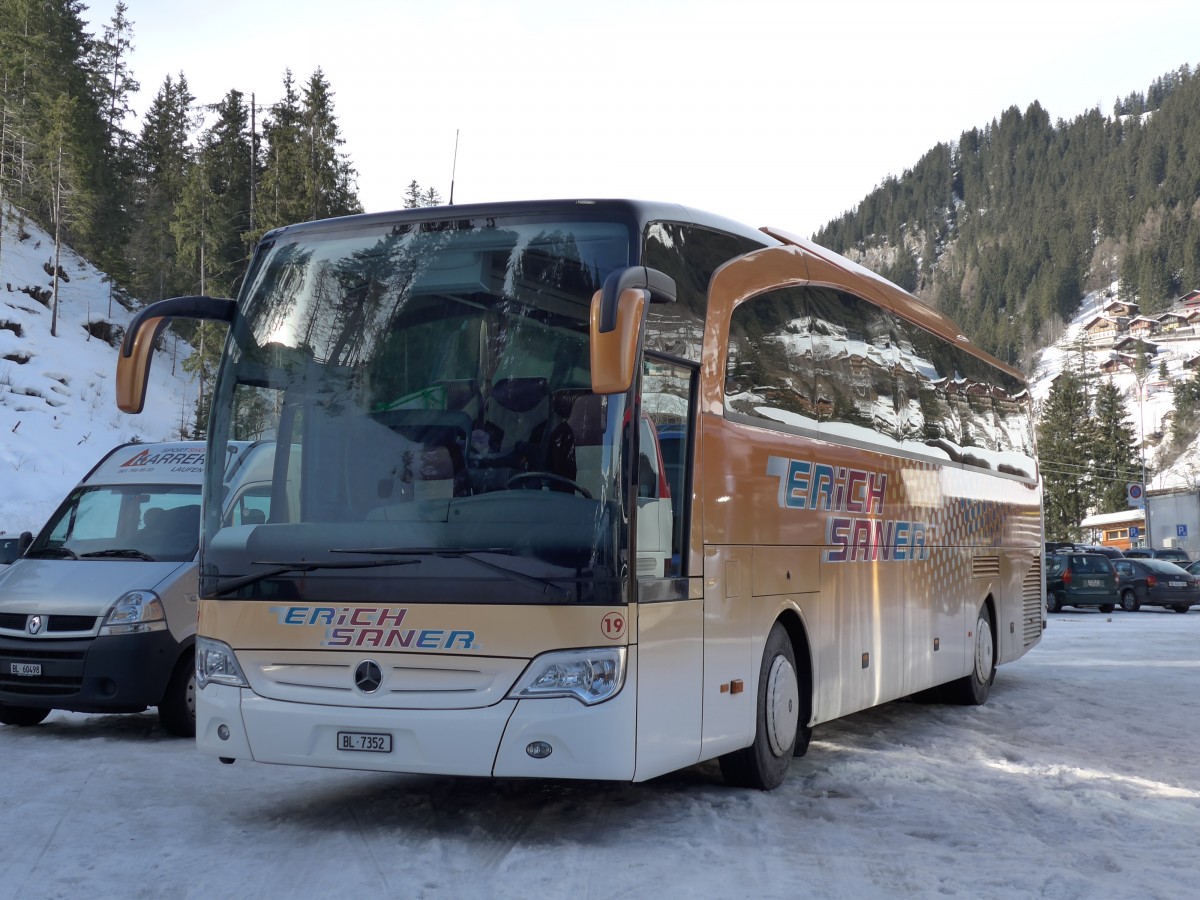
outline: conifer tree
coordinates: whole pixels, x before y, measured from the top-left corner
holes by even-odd
[[[132,223],[127,212],[132,188],[134,138],[124,123],[132,111],[129,100],[141,88],[129,69],[129,59],[133,49],[133,24],[127,17],[128,10],[124,2],[118,2],[111,20],[104,28],[101,37],[90,44],[88,74],[104,135],[101,155],[96,161],[96,189],[97,195],[96,228],[104,233],[104,240],[96,242],[100,249],[96,261],[110,276],[126,281],[129,274],[125,249]]]
[[[260,233],[295,222],[307,220],[310,207],[305,191],[306,167],[300,101],[290,69],[285,71],[283,97],[271,107],[270,114],[263,124],[264,148],[264,170],[258,200],[258,229]]]
[[[307,150],[307,162],[304,185],[309,209],[309,220],[354,213],[363,211],[356,195],[355,172],[341,148],[344,143],[333,109],[333,93],[322,71],[319,67],[304,86],[302,101],[302,127]]]
[[[272,107],[272,114],[263,126],[266,143],[265,166],[260,206],[263,230],[297,222],[362,212],[355,186],[355,171],[341,148],[344,143],[333,109],[333,92],[319,67],[298,95],[290,69],[285,74],[283,99]]]
[[[180,73],[177,80],[167,75],[147,112],[135,150],[137,177],[134,184],[134,209],[135,225],[129,248],[132,293],[148,301],[184,293],[192,278],[177,267],[175,240],[170,227],[187,178],[188,152],[187,142],[192,127],[194,98],[191,94],[184,74]]]
[[[1042,409],[1037,429],[1039,458],[1044,484],[1043,498],[1045,533],[1048,540],[1078,540],[1081,535],[1080,522],[1087,515],[1091,501],[1089,407],[1083,381],[1072,369],[1066,368],[1055,381]]]
[[[408,209],[413,209],[420,208],[423,204],[423,192],[418,183],[415,179],[411,181],[406,190],[403,203],[403,208]]]
[[[53,258],[50,264],[52,278],[51,335],[57,336],[61,249],[70,232],[85,239],[88,235],[94,207],[94,195],[90,192],[84,171],[83,152],[74,138],[75,102],[65,95],[61,95],[47,106],[38,173],[46,194],[50,197],[49,214],[54,239]]]
[[[1120,392],[1110,379],[1099,384],[1094,402],[1095,414],[1090,426],[1094,436],[1091,445],[1091,473],[1095,489],[1095,512],[1102,513],[1126,510],[1126,490],[1129,483],[1142,481],[1137,436]]]
[[[249,126],[249,110],[241,91],[231,90],[212,109],[218,115],[214,124],[201,135],[197,163],[203,168],[211,204],[214,247],[208,258],[208,293],[227,296],[233,292],[233,284],[246,265],[247,235],[250,229],[251,182],[255,175],[256,161],[253,156]]]
[[[196,159],[191,165],[180,197],[174,208],[170,231],[174,239],[178,262],[184,271],[192,273],[193,278],[189,292],[207,294],[212,290],[209,283],[209,266],[221,267],[219,256],[225,234],[226,209],[220,197],[214,192],[207,176],[203,154],[198,152]]]

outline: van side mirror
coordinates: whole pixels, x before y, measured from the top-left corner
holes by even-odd
[[[125,332],[117,363],[116,396],[118,408],[127,413],[136,414],[143,410],[151,360],[157,339],[172,318],[186,318],[232,322],[236,308],[236,301],[204,296],[187,296],[162,300],[145,307],[134,316]]]
[[[600,290],[593,295],[590,313],[590,355],[592,391],[599,394],[623,393],[632,386],[647,302],[675,302],[677,286],[671,277],[657,270],[641,266],[633,266],[610,273]]]

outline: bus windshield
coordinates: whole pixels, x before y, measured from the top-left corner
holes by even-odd
[[[588,329],[591,298],[609,272],[629,264],[634,240],[629,225],[610,221],[565,222],[529,218],[411,222],[330,223],[282,232],[262,245],[248,275],[212,405],[210,441],[267,440],[275,443],[262,516],[222,519],[216,509],[208,509],[201,557],[204,596],[337,602],[621,602],[620,585],[626,566],[628,513],[621,472],[629,435],[626,397],[595,395],[590,391]],[[208,471],[208,496],[221,496],[220,472]]]

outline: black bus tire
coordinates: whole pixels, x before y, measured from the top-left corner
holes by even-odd
[[[765,646],[760,670],[757,697],[756,734],[750,746],[721,756],[719,760],[721,770],[726,782],[732,786],[769,790],[779,786],[785,780],[796,745],[802,710],[808,703],[801,703],[800,680],[797,675],[794,652],[786,629],[778,622],[772,627]],[[808,726],[806,716],[802,725]]]

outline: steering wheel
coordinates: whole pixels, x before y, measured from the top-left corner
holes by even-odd
[[[506,483],[506,488],[513,488],[527,481],[542,481],[558,483],[567,486],[587,499],[594,499],[590,491],[578,482],[565,476],[550,472],[535,471],[517,473],[510,477]]]

